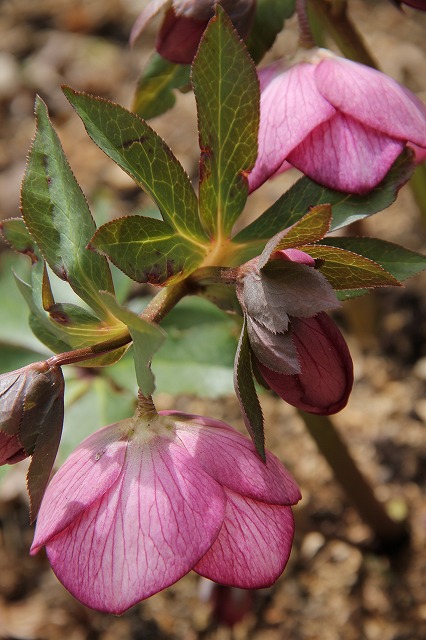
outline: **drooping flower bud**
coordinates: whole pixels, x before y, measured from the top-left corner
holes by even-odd
[[[133,27],[130,39],[131,45],[137,40],[150,20],[163,8],[167,9],[166,14],[157,37],[156,46],[157,51],[166,59],[175,63],[190,64],[197,50],[200,40],[209,20],[213,17],[216,4],[220,4],[228,14],[239,34],[243,37],[249,33],[253,21],[255,10],[255,0],[152,0],[138,17]]]
[[[265,265],[262,257],[249,263],[243,270],[243,276],[237,287],[237,294],[246,319],[247,332],[257,372],[268,386],[287,402],[300,409],[313,413],[325,415],[338,412],[346,405],[353,383],[352,361],[346,342],[334,322],[325,312],[340,305],[329,282],[315,267],[315,260],[307,253],[294,247],[285,250],[273,251]]]
[[[56,455],[62,431],[64,382],[60,366],[50,366],[45,362],[36,362],[20,369],[0,375],[0,464],[12,464],[27,457],[32,456],[27,478],[27,482],[30,499],[32,519],[36,516]]]

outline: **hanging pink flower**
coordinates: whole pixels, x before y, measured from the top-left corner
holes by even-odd
[[[345,192],[364,193],[375,187],[384,177],[407,143],[426,149],[426,107],[415,95],[386,75],[368,67],[337,56],[325,50],[315,50],[308,62],[300,62],[280,72],[276,66],[260,71],[261,90],[261,109],[258,158],[249,179],[250,189],[254,190],[274,174],[279,173],[292,165],[314,180],[328,187]]]
[[[164,412],[143,418],[139,416],[109,426],[89,436],[67,460],[49,484],[40,511],[31,553],[35,554],[44,544],[53,569],[59,579],[72,594],[87,606],[118,615],[136,603],[171,585],[192,569],[203,576],[227,585],[245,588],[256,588],[270,586],[283,571],[289,556],[293,538],[294,524],[291,508],[301,497],[294,479],[272,454],[268,453],[264,464],[248,439],[223,422],[198,416]]]

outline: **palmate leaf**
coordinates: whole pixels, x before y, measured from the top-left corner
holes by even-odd
[[[159,115],[165,112],[174,106],[176,100],[174,90],[182,88],[186,86],[190,86],[190,66],[173,63],[165,59],[159,54],[155,52],[149,61],[148,65],[139,79],[133,101],[132,110],[143,119],[148,119]]]
[[[64,93],[82,120],[90,137],[103,151],[134,179],[136,183],[149,193],[159,207],[164,222],[189,241],[197,246],[202,242],[206,243],[208,239],[202,227],[198,214],[198,204],[196,195],[185,171],[170,149],[156,132],[143,120],[119,105],[100,98],[77,92],[66,86]]]
[[[259,89],[256,70],[243,44],[222,8],[217,4],[216,14],[205,31],[192,67],[192,82],[197,104],[201,153],[200,162],[200,213],[204,226],[213,238],[227,236],[244,208],[248,192],[247,175],[254,165],[257,153],[257,142],[259,115]]]
[[[412,150],[405,149],[392,166],[389,172],[378,186],[366,195],[356,195],[339,192],[328,189],[304,177],[299,180],[257,219],[238,233],[233,239],[233,243],[242,245],[238,252],[238,261],[243,262],[255,256],[260,254],[269,238],[289,227],[299,220],[306,214],[310,207],[321,204],[331,204],[333,214],[330,230],[335,230],[374,214],[386,208],[395,201],[399,190],[409,179],[414,169]]]
[[[23,180],[21,198],[22,214],[27,227],[48,264],[58,277],[68,282],[77,294],[102,317],[109,315],[99,301],[98,292],[102,290],[113,292],[112,278],[105,258],[87,251],[86,246],[95,231],[96,227],[84,196],[68,164],[58,138],[50,122],[46,106],[41,99],[37,98],[35,107],[37,123],[36,134],[30,151],[25,175]]]
[[[120,269],[130,277],[138,282],[159,285],[169,284],[185,277],[200,265],[207,250],[201,245],[196,245],[163,221],[136,215],[114,220],[100,227],[88,246],[107,257]]]

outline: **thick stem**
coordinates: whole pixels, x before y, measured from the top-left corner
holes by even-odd
[[[409,534],[405,521],[397,521],[391,518],[386,511],[385,506],[376,498],[373,489],[359,469],[351,455],[345,443],[329,418],[325,416],[314,415],[299,411],[301,416],[310,434],[315,441],[320,451],[327,461],[337,479],[362,518],[372,529],[377,539],[379,546],[385,549],[397,549],[409,540]]]
[[[136,411],[138,416],[142,418],[149,418],[157,415],[157,413],[152,397],[153,396],[145,397],[139,389],[138,391],[138,396],[137,409]]]
[[[346,1],[332,2],[325,0],[309,0],[309,9],[313,14],[324,29],[328,32],[335,42],[344,56],[355,61],[377,69],[377,64],[367,48],[361,36],[351,21],[347,14],[347,5]]]
[[[72,364],[77,364],[111,352],[128,344],[132,341],[131,334],[125,330],[122,335],[116,338],[92,345],[88,347],[66,352],[53,356],[46,361],[49,366],[60,366]],[[185,280],[161,290],[150,302],[140,315],[143,318],[154,323],[159,323],[171,310],[177,303],[189,291],[187,281]]]

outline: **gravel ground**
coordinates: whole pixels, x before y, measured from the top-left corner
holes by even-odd
[[[280,640],[421,640],[426,638],[426,398],[426,317],[425,278],[421,275],[401,290],[387,291],[346,306],[339,318],[353,353],[357,380],[348,407],[333,420],[362,470],[394,515],[407,515],[411,531],[410,544],[391,555],[377,552],[370,532],[342,492],[294,410],[275,398],[263,396],[268,447],[287,465],[300,483],[303,499],[296,509],[296,540],[288,568],[273,588],[252,593],[224,590],[209,595],[210,585],[192,574],[118,618],[88,610],[72,598],[56,580],[43,553],[33,559],[27,556],[32,537],[24,491],[25,465],[14,467],[0,488],[0,637],[9,640],[137,640],[192,640],[198,638]],[[32,107],[36,91],[45,99],[71,164],[90,202],[104,201],[111,216],[131,212],[148,202],[131,181],[93,146],[59,90],[62,83],[129,105],[138,75],[146,61],[154,33],[148,33],[144,44],[130,52],[126,40],[143,0],[1,0],[0,11],[0,216],[7,217],[19,214],[19,187],[34,126]],[[426,99],[426,16],[409,10],[401,14],[388,2],[349,1],[352,17],[374,49],[382,68]],[[426,248],[425,218],[421,215],[407,186],[394,206],[365,224],[362,232],[392,240],[424,252]],[[152,122],[193,175],[197,150],[193,99],[191,95],[180,96],[175,113]],[[164,395],[157,399],[160,406],[215,416],[243,428],[236,400],[206,401],[189,397],[174,398]],[[296,176],[288,174],[254,194],[247,215],[254,215],[273,201]],[[231,631],[215,617],[212,597],[230,599],[234,608],[246,613]],[[270,58],[292,50],[296,39],[294,30],[280,38]]]

